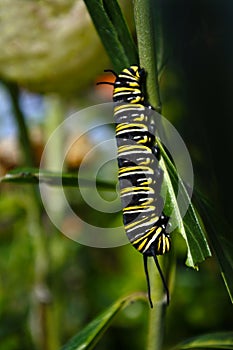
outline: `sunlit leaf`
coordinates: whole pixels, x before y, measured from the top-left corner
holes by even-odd
[[[196,267],[196,265],[204,260],[211,255],[211,253],[207,242],[202,224],[198,216],[194,207],[190,201],[188,193],[173,164],[167,155],[160,142],[159,144],[163,158],[161,160],[161,164],[164,170],[164,179],[166,183],[168,192],[165,207],[165,213],[167,210],[168,214],[172,211],[174,218],[174,222],[176,222],[178,231],[182,235],[186,242],[187,246],[187,257],[186,264],[191,267]],[[176,199],[175,189],[178,188],[178,184],[181,188],[181,192],[183,199],[184,203],[190,202],[187,212],[184,218],[182,218],[178,206]]]
[[[0,182],[5,182],[17,184],[36,184],[43,183],[52,186],[77,187],[79,186],[77,174],[67,173],[58,173],[44,170],[44,172],[36,168],[18,168],[11,172],[0,178]],[[88,187],[96,187],[103,190],[116,190],[116,184],[109,182],[98,180],[88,179],[88,177],[84,179],[79,179],[83,186]]]
[[[217,332],[219,333],[206,334],[193,338],[187,340],[176,346],[176,349],[233,349],[233,332]]]
[[[126,307],[131,303],[139,299],[146,299],[145,295],[141,293],[130,295],[124,298],[117,301],[105,311],[92,321],[81,331],[72,338],[67,344],[63,346],[61,350],[74,350],[93,349],[93,348],[106,330],[110,325],[113,320],[119,313],[122,310]]]

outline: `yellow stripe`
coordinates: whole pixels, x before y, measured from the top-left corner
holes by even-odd
[[[149,198],[144,202],[142,202],[144,203],[140,205],[146,205],[144,206],[152,204],[154,202],[154,198]]]
[[[131,223],[125,226],[125,230],[129,230],[129,229],[142,224],[143,222],[147,221],[148,225],[150,224],[154,224],[158,221],[159,217],[157,216],[152,219],[149,220],[149,222],[147,217],[140,220],[136,222]]]
[[[140,116],[135,118],[134,121],[143,121],[147,122],[148,121],[148,117],[146,115],[142,114]]]
[[[139,249],[141,250],[146,243],[151,241],[153,241],[154,236],[158,236],[161,233],[162,229],[163,228],[159,227],[155,230],[155,227],[152,227],[148,233],[147,231],[147,234],[141,237],[135,241],[133,241],[133,244],[137,245],[135,244],[139,243],[143,238],[144,242],[143,240],[144,243],[142,247],[141,248],[142,243],[138,248],[139,251]],[[150,241],[147,240],[148,236],[152,234],[153,232],[154,230],[154,233],[150,240]],[[147,249],[149,248],[148,246]]]
[[[118,93],[123,93],[132,92],[136,94],[137,93],[139,93],[140,95],[141,92],[139,88],[137,89],[134,87],[130,87],[130,84],[129,87],[118,87],[114,89],[114,94],[112,95],[120,94]],[[138,87],[140,86],[137,83]]]
[[[144,138],[136,142],[138,143],[138,144],[150,142],[152,141],[152,137],[149,136],[149,137],[146,135],[145,135],[142,137]]]
[[[147,216],[146,218],[144,218],[136,222],[131,223],[125,226],[125,230],[127,230],[134,227],[135,226],[136,226],[142,223],[147,220],[148,220]]]
[[[134,243],[132,244],[137,244],[139,242],[143,239],[147,237],[152,233],[155,228],[153,226],[148,232],[136,240],[132,242]]]
[[[130,128],[134,128],[134,127],[146,130],[147,131],[148,131],[148,127],[146,125],[138,123],[120,123],[122,124],[118,124],[116,128],[116,133],[121,130],[127,129]]]
[[[150,148],[144,145],[130,145],[128,146],[120,146],[118,149],[118,153],[121,153],[127,151],[132,151],[141,150],[152,153]]]
[[[145,248],[143,252],[144,253],[159,236],[162,230],[162,228],[160,227],[158,227],[155,232],[153,236],[149,239]]]
[[[126,77],[129,76],[135,79],[135,80],[139,80],[140,78],[138,67],[139,66],[130,66],[130,69],[133,70],[133,74],[128,68],[123,69],[123,70],[119,75],[118,77],[121,78],[121,77],[125,77],[126,74]],[[125,75],[123,74],[124,72],[125,74]]]
[[[166,247],[166,251],[169,251],[170,249],[170,241],[168,237],[165,237]]]
[[[148,178],[148,179],[140,184],[140,185],[144,186],[142,185],[148,185],[152,184],[153,180],[152,182],[152,178]]]
[[[139,246],[137,249],[139,251],[141,251],[145,245],[147,241],[147,239],[145,239]]]
[[[145,106],[141,104],[136,104],[132,105],[131,103],[127,103],[127,104],[116,105],[114,108],[114,113],[117,112],[118,112],[124,109],[133,109],[131,110],[140,109],[145,109]]]
[[[138,165],[143,165],[143,164],[147,165],[152,163],[151,159],[150,158],[146,158],[146,160],[138,163]]]
[[[135,192],[137,191],[144,190],[151,193],[154,193],[154,190],[152,188],[148,187],[140,187],[132,186],[134,187],[129,187],[122,189],[121,188],[120,194],[122,195],[129,192]]]
[[[123,213],[126,211],[135,210],[140,209],[138,210],[142,210],[142,212],[146,209],[144,208],[148,209],[155,210],[155,206],[150,206],[146,205],[148,206],[144,205],[138,205],[140,206],[135,206],[127,207],[123,208]]]
[[[146,166],[140,166],[140,168],[137,166],[133,166],[135,167],[123,167],[119,169],[119,174],[126,173],[124,172],[136,171],[140,170],[140,172],[143,171],[143,172],[147,172],[147,171],[152,174],[154,173],[152,169],[150,167]]]

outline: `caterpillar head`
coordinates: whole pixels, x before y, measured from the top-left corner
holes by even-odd
[[[145,75],[145,70],[136,65],[133,65],[128,68],[123,69],[121,73],[117,76],[114,84],[113,99],[114,102],[120,102],[134,104],[139,104],[144,102],[144,95],[142,91],[142,86],[144,81]]]

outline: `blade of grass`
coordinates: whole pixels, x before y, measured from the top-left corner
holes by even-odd
[[[183,182],[176,170],[173,164],[167,155],[162,145],[158,139],[157,141],[160,148],[162,157],[161,164],[163,166],[164,174],[164,179],[167,184],[168,193],[168,197],[167,204],[165,204],[165,213],[168,209],[168,216],[173,208],[174,221],[177,225],[178,230],[185,240],[187,245],[187,258],[186,262],[187,266],[194,267],[201,262],[211,255],[210,249],[207,242],[204,231],[203,226],[198,216],[194,207],[190,201],[189,195]],[[182,218],[176,199],[175,190],[174,192],[173,185],[176,189],[180,185],[182,199],[185,203],[190,202],[187,212],[184,218]]]
[[[112,62],[114,69],[118,72],[131,64],[138,62],[138,58],[137,51],[127,25],[124,18],[120,8],[116,0],[84,0],[85,3],[96,29],[109,56]]]
[[[34,165],[34,161],[31,144],[29,134],[24,115],[20,107],[19,100],[20,96],[20,92],[18,86],[14,83],[7,82],[3,82],[10,96],[12,109],[15,120],[18,127],[19,137],[20,142],[23,152],[25,164],[32,166]]]
[[[59,173],[48,171],[42,171],[36,168],[18,168],[11,172],[0,178],[0,182],[5,182],[17,184],[30,184],[28,185],[35,184],[44,183],[51,186],[79,187],[77,174],[67,173]],[[96,187],[103,190],[110,191],[116,189],[116,184],[112,182],[108,182],[99,180],[94,180],[86,178],[81,180],[82,186],[91,187]]]
[[[177,349],[233,349],[233,332],[216,332],[218,333],[206,334],[191,338],[179,344],[174,348]]]
[[[160,97],[159,84],[157,62],[157,36],[155,39],[155,23],[156,21],[154,7],[157,2],[153,2],[150,0],[135,0],[134,5],[135,20],[138,43],[139,54],[140,60],[140,65],[146,70],[147,74],[146,85],[147,97],[150,102],[157,112],[161,112],[161,101]]]
[[[224,219],[224,217],[218,213],[216,211],[208,200],[204,196],[203,194],[198,191],[194,192],[194,199],[199,209],[203,216],[203,220],[208,228],[208,237],[211,244],[216,255],[221,271],[224,282],[232,303],[233,303],[233,260],[232,253],[233,249],[232,236],[232,229]]]
[[[49,266],[48,262],[49,258],[46,235],[41,224],[41,220],[42,204],[40,198],[38,189],[34,187],[26,190],[25,194],[27,205],[27,227],[33,249],[34,278],[32,292],[30,307],[29,311],[34,319],[38,321],[36,325],[37,329],[35,333],[34,328],[31,324],[31,336],[35,347],[46,349],[50,346],[51,349],[56,349],[58,342],[58,335],[55,331],[54,322],[54,317],[50,300],[50,297],[44,299],[38,296],[38,290],[46,290],[46,295],[49,295],[49,289],[47,281]],[[20,143],[24,157],[24,161],[30,166],[34,166],[34,160],[29,135],[29,130],[27,125],[25,116],[20,105],[20,89],[13,83],[4,83],[10,96],[14,118],[17,126]],[[39,317],[43,313],[44,317]]]
[[[97,344],[99,340],[103,335],[117,315],[131,303],[137,300],[146,300],[145,294],[139,293],[134,294],[130,295],[117,301],[92,321],[82,330],[71,339],[63,346],[61,350],[77,350],[92,349]]]
[[[137,48],[128,27],[124,17],[119,6],[118,2],[115,0],[106,0],[104,1],[103,1],[106,11],[116,31],[120,42],[122,46],[130,64],[138,63],[138,55]]]

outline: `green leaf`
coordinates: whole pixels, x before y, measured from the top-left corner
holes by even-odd
[[[164,180],[167,186],[167,197],[165,205],[165,211],[168,215],[173,211],[173,218],[179,232],[185,240],[187,245],[187,256],[186,265],[192,267],[196,267],[196,265],[204,260],[211,255],[211,254],[205,235],[204,231],[203,226],[198,216],[194,207],[190,201],[190,199],[186,189],[173,164],[167,155],[161,143],[157,139],[161,152],[162,158],[160,162],[162,167],[164,171]],[[183,203],[190,203],[186,214],[184,218],[182,218],[176,199],[175,191],[179,184],[181,188],[181,192]]]
[[[146,300],[145,295],[141,293],[137,293],[128,296],[124,298],[117,301],[105,311],[92,321],[81,331],[68,341],[68,343],[63,346],[61,350],[76,350],[93,349],[93,348],[106,330],[110,325],[113,320],[119,313],[119,312],[125,308],[131,303],[139,299]]]
[[[141,66],[145,69],[147,73],[146,86],[147,98],[156,111],[161,112],[161,103],[159,86],[158,75],[157,50],[157,33],[155,32],[156,10],[154,10],[154,5],[157,8],[156,2],[151,0],[134,0],[134,12],[136,28],[140,61]]]
[[[233,255],[232,257],[233,247],[232,238],[233,234],[232,229],[224,219],[222,214],[216,213],[216,211],[211,204],[200,192],[196,192],[194,198],[197,203],[199,209],[208,228],[208,238],[214,250],[218,260],[220,266],[223,279],[232,302],[233,304]]]
[[[152,1],[153,21],[155,37],[156,52],[157,62],[157,67],[159,78],[160,79],[168,61],[169,55],[169,51],[167,45],[168,40],[166,40],[164,30],[163,22],[162,9],[162,2],[160,1],[154,1],[153,3]]]
[[[201,220],[197,213],[195,208],[191,202],[184,218],[184,224],[186,235],[186,241],[189,247],[189,253],[188,258],[186,264],[189,266],[194,266],[195,267],[197,263],[204,261],[206,258],[211,256],[211,252],[206,238],[203,225]]]
[[[148,73],[147,82],[147,92],[150,101],[157,111],[161,106],[158,77],[158,72],[165,63],[165,57],[163,45],[164,44],[163,37],[162,20],[159,2],[155,2],[151,0],[135,0],[135,19],[138,41],[140,60],[141,64],[145,67]],[[184,218],[181,215],[176,199],[176,189],[180,186],[182,191],[181,192],[183,202],[189,204],[190,199],[186,189],[175,168],[160,143],[163,159],[159,162],[164,170],[164,179],[167,186],[167,197],[165,205],[165,211],[168,215],[173,212],[174,221],[179,231],[186,241],[187,247],[187,259],[186,264],[192,267],[196,267],[197,263],[202,262],[207,257],[211,255],[201,222],[193,205],[190,203],[188,210]]]
[[[0,178],[0,182],[5,182],[17,184],[36,184],[43,183],[52,186],[79,187],[77,174],[67,173],[59,173],[48,171],[42,171],[36,168],[19,168],[5,175],[4,177]],[[85,179],[79,179],[82,185],[86,187],[96,187],[103,190],[116,190],[116,184],[109,182],[99,180]]]
[[[97,31],[108,54],[113,64],[115,70],[118,72],[131,64],[138,62],[138,57],[137,50],[122,13],[117,1],[115,0],[84,0],[93,22]]]
[[[196,337],[187,340],[179,344],[174,348],[179,349],[233,349],[233,332],[217,332],[219,333],[206,334]]]

